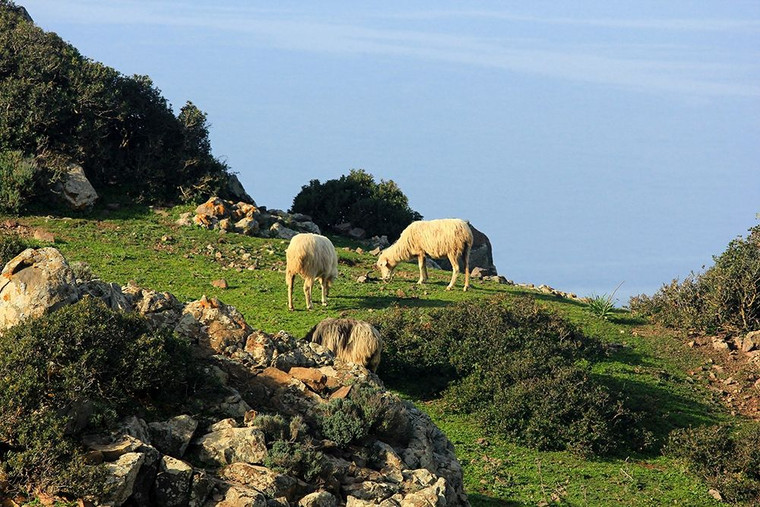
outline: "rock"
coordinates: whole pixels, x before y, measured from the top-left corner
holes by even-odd
[[[186,506],[190,499],[191,489],[191,485],[193,477],[193,468],[188,464],[182,461],[169,456],[162,456],[153,488],[153,496],[155,504],[168,507],[179,507]]]
[[[227,279],[216,279],[218,280],[213,280],[211,283],[212,286],[222,289],[228,289],[229,286],[226,280]]]
[[[446,496],[447,485],[445,479],[441,477],[433,484],[427,487],[406,495],[403,500],[403,505],[411,507],[421,507],[438,506],[443,507],[449,505]]]
[[[720,502],[724,501],[723,500],[721,493],[716,489],[710,489],[709,488],[708,493],[711,497]]]
[[[351,223],[342,223],[334,226],[333,225],[333,230],[337,233],[343,235],[348,235],[349,232],[353,227]]]
[[[199,459],[204,462],[219,465],[226,465],[238,462],[255,463],[262,464],[267,455],[267,451],[263,432],[255,428],[229,428],[206,434],[193,444],[197,447]]]
[[[497,270],[493,263],[493,256],[491,242],[487,236],[476,228],[470,223],[470,228],[473,234],[473,245],[470,254],[469,266],[471,271],[477,267],[481,268],[483,276],[489,276],[498,275]],[[451,265],[448,259],[439,259],[438,264],[445,270],[451,270]],[[461,270],[465,266],[460,266]]]
[[[187,212],[180,214],[180,215],[178,219],[175,223],[176,225],[183,226],[189,226],[193,225],[193,213],[191,212]]]
[[[243,234],[251,236],[255,235],[260,229],[260,224],[253,218],[249,217],[245,217],[240,220],[234,224],[235,230]]]
[[[760,349],[760,331],[753,331],[746,334],[737,344],[743,352],[749,352],[755,350]]]
[[[121,421],[119,427],[119,431],[124,434],[132,437],[146,444],[151,444],[149,428],[145,421],[135,416],[129,416]]]
[[[196,216],[204,216],[213,217],[217,220],[220,220],[224,218],[229,218],[231,215],[231,203],[217,197],[212,197],[204,203],[198,206],[195,211]]]
[[[714,349],[719,350],[730,350],[730,345],[725,339],[716,337],[712,339],[712,345]]]
[[[286,497],[290,503],[294,500],[298,491],[298,481],[294,478],[286,475],[280,474],[268,468],[239,462],[227,466],[222,469],[219,474],[222,478],[254,488],[263,493],[268,498]]]
[[[470,277],[474,279],[483,279],[485,275],[486,271],[482,268],[478,266],[477,266],[472,269],[471,268]]]
[[[6,264],[0,275],[0,332],[30,317],[37,317],[77,301],[79,297],[74,274],[66,261],[57,249],[50,247],[38,249],[27,249]]]
[[[252,331],[240,313],[235,307],[227,305],[215,298],[208,298],[204,295],[200,300],[191,302],[186,305],[180,318],[175,328],[175,332],[187,339],[192,343],[200,344],[202,350],[210,354],[222,352],[231,345],[242,347],[245,343],[245,339]]]
[[[357,227],[353,227],[348,231],[347,236],[352,239],[356,240],[360,240],[365,238],[366,236],[366,232],[364,229]]]
[[[298,503],[298,507],[338,507],[338,501],[335,496],[327,491],[322,490],[320,491],[314,492],[307,495],[300,499]]]
[[[69,163],[62,180],[56,187],[56,192],[71,209],[79,211],[91,209],[99,197],[96,191],[87,178],[82,167],[73,163]]]
[[[33,238],[39,241],[53,243],[55,242],[55,237],[52,233],[38,229],[34,231]]]
[[[315,223],[311,221],[306,221],[300,222],[300,220],[297,224],[298,228],[303,231],[316,234],[321,234],[319,226]]]
[[[111,462],[116,461],[125,454],[137,452],[145,443],[129,435],[124,434],[114,440],[103,440],[103,437],[96,437],[87,438],[84,442],[88,449],[101,453],[105,461]]]
[[[225,493],[218,503],[211,501],[206,504],[206,507],[212,506],[219,507],[268,507],[268,503],[264,494],[252,488],[232,483],[225,483],[217,485]]]
[[[184,307],[171,293],[165,292],[158,292],[150,290],[142,289],[135,285],[130,284],[122,288],[122,291],[131,302],[133,310],[146,317],[152,329],[156,329],[165,328],[174,329],[177,325],[182,313]]]
[[[153,445],[164,454],[166,454],[176,457],[182,457],[185,453],[188,446],[198,426],[198,421],[186,414],[177,416],[163,422],[151,422],[148,426]]]
[[[245,203],[249,203],[254,206],[256,206],[255,202],[245,190],[242,184],[238,178],[235,174],[228,174],[227,179],[227,191],[229,195],[238,201],[242,201]]]
[[[92,280],[81,283],[78,287],[79,299],[87,295],[102,300],[107,306],[113,310],[127,312],[132,310],[132,306],[128,298],[124,295],[120,286],[114,283],[108,283],[98,280]]]
[[[193,470],[193,475],[191,480],[190,493],[190,498],[188,503],[188,507],[202,507],[213,490],[214,484],[206,471],[202,470]]]
[[[133,490],[138,473],[145,459],[144,453],[131,452],[123,455],[115,462],[104,465],[109,473],[107,484],[112,491],[109,500],[114,505],[118,507],[124,504],[133,493]]]
[[[271,237],[288,240],[292,239],[298,233],[294,230],[291,229],[284,226],[279,222],[275,222],[270,228]]]

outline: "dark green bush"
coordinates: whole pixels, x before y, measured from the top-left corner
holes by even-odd
[[[31,247],[31,243],[30,243],[16,235],[10,234],[0,234],[0,270],[12,259],[26,249]]]
[[[739,429],[727,425],[720,425],[676,430],[672,432],[665,450],[668,455],[684,459],[691,470],[699,474],[712,486],[719,490],[725,500],[732,503],[739,502],[747,502],[753,505],[760,503],[760,434],[760,423],[750,423]]]
[[[37,168],[33,160],[23,155],[20,151],[2,151],[0,155],[0,211],[15,213],[21,211],[34,190],[34,185]]]
[[[745,238],[740,237],[730,242],[725,252],[714,258],[714,265],[701,274],[692,274],[681,283],[676,280],[662,288],[652,296],[640,295],[631,299],[629,306],[634,312],[651,317],[654,321],[666,326],[693,329],[705,332],[724,330],[733,332],[754,330],[760,327],[760,225],[749,229],[749,235]]]
[[[300,442],[279,440],[273,443],[265,460],[266,466],[286,474],[302,478],[309,483],[318,477],[327,478],[332,474],[332,470],[322,452],[318,451],[308,444]]]
[[[30,319],[6,331],[0,339],[0,441],[0,463],[13,487],[32,486],[43,490],[81,495],[99,492],[103,486],[97,479],[103,477],[95,468],[82,465],[83,450],[78,446],[77,436],[86,429],[90,431],[102,429],[122,416],[137,413],[145,416],[180,406],[191,405],[206,377],[196,364],[186,343],[164,332],[150,331],[143,317],[111,311],[99,300],[86,298],[79,302],[37,319]],[[84,414],[89,424],[84,428],[74,422]]]
[[[371,436],[375,436],[389,442],[404,444],[408,442],[410,435],[410,431],[408,419],[402,412],[401,404],[390,399],[389,395],[367,384],[360,384],[354,386],[349,397],[335,399],[322,406],[316,422],[322,435],[342,447],[359,442]]]
[[[47,173],[61,173],[66,166],[55,162],[69,159],[81,164],[93,185],[101,192],[114,187],[134,198],[145,201],[181,200],[198,201],[214,194],[226,197],[227,166],[212,156],[205,114],[189,101],[175,117],[171,106],[147,76],[124,76],[114,69],[88,59],[55,34],[44,31],[25,18],[12,1],[0,0],[0,145],[4,149],[34,155]],[[0,197],[0,205],[23,203],[28,189],[16,184],[0,187],[11,194]],[[10,182],[26,180],[28,171],[15,171]],[[4,184],[7,175],[1,172]]]
[[[384,339],[384,378],[392,385],[410,378],[433,378],[432,389],[445,389],[444,396],[452,410],[479,415],[486,428],[543,450],[569,449],[582,454],[606,454],[625,449],[640,449],[648,444],[648,433],[642,426],[639,415],[627,407],[625,398],[596,380],[590,375],[590,362],[597,358],[601,350],[599,342],[584,335],[565,320],[540,308],[535,302],[501,297],[454,304],[444,309],[425,312],[409,310],[393,312],[390,317],[375,324],[381,327]]]
[[[393,180],[375,182],[372,175],[360,169],[350,171],[349,175],[321,183],[317,180],[311,180],[309,185],[305,185],[294,199],[290,212],[308,214],[324,230],[329,230],[336,225],[348,222],[365,230],[368,235],[387,235],[390,240],[396,239],[407,225],[413,221],[421,219],[421,215],[409,207],[408,200]]]

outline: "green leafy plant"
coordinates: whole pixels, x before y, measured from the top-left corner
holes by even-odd
[[[738,429],[726,424],[676,430],[672,432],[665,450],[666,454],[685,460],[689,468],[699,474],[713,486],[719,490],[727,502],[747,502],[754,505],[760,502],[760,448],[757,444],[760,438],[760,423],[748,423]]]
[[[332,470],[323,453],[312,446],[302,442],[298,442],[278,440],[273,443],[265,460],[266,466],[286,474],[296,476],[308,481],[312,481],[319,477],[325,478],[331,476]]]
[[[12,487],[31,487],[54,493],[64,492],[79,496],[103,491],[103,471],[85,464],[77,437],[86,429],[97,430],[136,410],[156,414],[173,407],[192,407],[205,385],[205,375],[191,354],[186,343],[164,332],[150,331],[143,317],[112,311],[100,301],[88,297],[77,303],[36,319],[30,319],[4,332],[0,339],[0,433],[0,465]]]
[[[587,307],[590,312],[598,317],[606,319],[611,315],[615,307],[615,301],[614,297],[617,291],[622,285],[622,281],[611,294],[604,294],[600,295],[592,294],[588,299]]]
[[[31,248],[32,244],[16,235],[6,234],[0,234],[0,270],[12,259],[27,248]]]
[[[377,184],[372,175],[363,170],[350,170],[348,175],[322,183],[318,180],[311,180],[309,185],[304,185],[294,199],[290,212],[308,214],[323,230],[329,230],[342,223],[350,222],[353,226],[363,228],[368,235],[386,235],[391,239],[397,238],[405,227],[413,221],[421,219],[421,215],[409,207],[408,200],[396,183],[391,180],[382,180]]]
[[[760,226],[754,226],[746,237],[739,237],[730,242],[726,250],[720,255],[714,257],[714,265],[702,273],[689,275],[683,282],[675,280],[651,296],[641,295],[631,299],[629,305],[632,311],[644,315],[665,326],[686,328],[707,332],[722,330],[733,332],[750,331],[760,327]]]
[[[0,210],[13,213],[17,213],[22,210],[24,206],[34,191],[34,181],[37,170],[37,166],[31,158],[25,157],[21,151],[5,151],[0,153]]]

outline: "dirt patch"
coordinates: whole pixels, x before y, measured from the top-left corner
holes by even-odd
[[[732,414],[739,414],[760,421],[760,350],[745,352],[738,349],[734,341],[735,337],[727,336],[689,336],[684,341],[684,346],[696,351],[706,359],[701,366],[688,372],[695,380],[699,380],[706,384],[711,391],[718,395],[725,405],[731,410]]]

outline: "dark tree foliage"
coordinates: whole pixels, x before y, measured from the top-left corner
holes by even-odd
[[[390,240],[395,240],[410,222],[423,218],[420,214],[409,207],[408,199],[393,180],[382,180],[377,184],[372,175],[363,170],[350,170],[349,175],[343,175],[338,179],[328,180],[323,183],[316,179],[305,185],[294,199],[290,212],[310,215],[320,228],[328,230],[337,225],[348,222],[354,226],[362,228],[370,235],[387,235]]]
[[[188,101],[177,118],[173,113],[171,106],[147,76],[125,76],[113,69],[83,56],[72,46],[53,33],[43,31],[27,18],[24,11],[8,0],[0,0],[0,151],[14,150],[35,158],[53,172],[62,170],[54,163],[63,156],[81,164],[96,189],[118,186],[118,190],[143,201],[182,200],[200,200],[216,193],[224,195],[228,173],[227,166],[212,156],[205,113]]]

